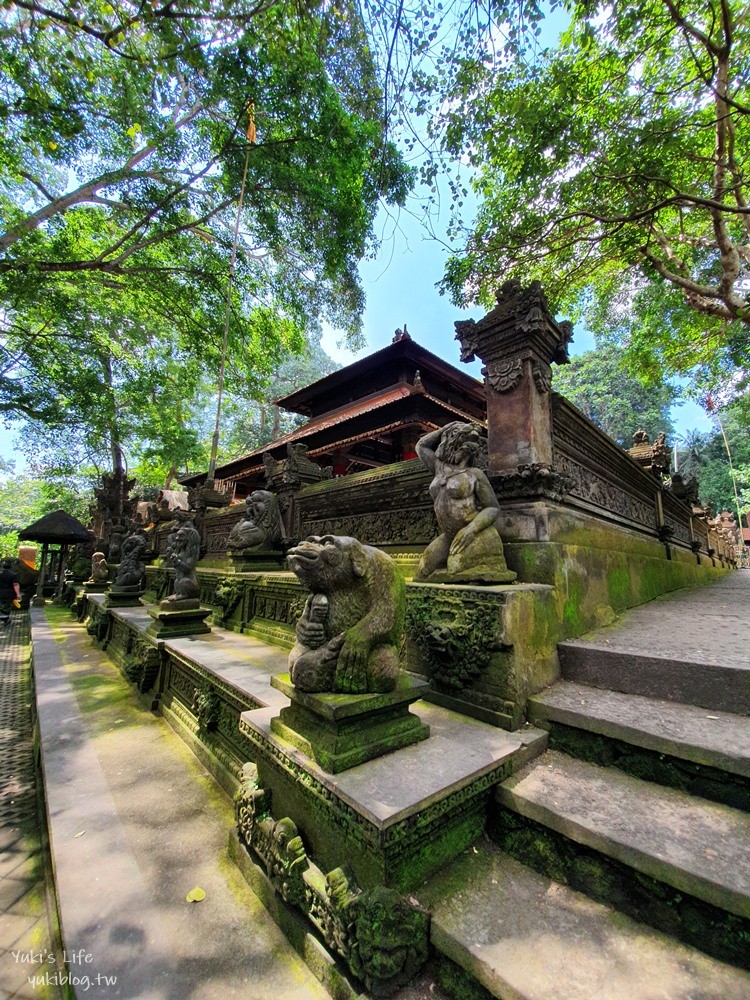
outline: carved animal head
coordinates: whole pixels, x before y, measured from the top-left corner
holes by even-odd
[[[326,591],[343,588],[365,575],[371,558],[371,552],[356,539],[346,536],[325,535],[327,536],[310,536],[288,552],[288,564],[303,584],[313,591]]]
[[[452,465],[464,465],[468,466],[473,464],[482,447],[483,439],[481,428],[475,424],[454,422],[445,428],[436,451],[436,457],[443,462]]]

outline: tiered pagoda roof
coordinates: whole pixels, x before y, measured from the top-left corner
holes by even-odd
[[[276,401],[282,409],[308,416],[308,422],[291,432],[216,469],[216,480],[236,485],[236,496],[241,497],[263,484],[263,454],[269,454],[278,461],[284,457],[289,445],[299,442],[307,445],[309,457],[320,464],[333,466],[335,476],[384,465],[414,456],[414,445],[418,437],[430,430],[455,420],[485,421],[486,408],[483,384],[422,347],[405,334],[398,335],[390,345]],[[195,485],[206,479],[205,473],[182,478],[185,484]]]

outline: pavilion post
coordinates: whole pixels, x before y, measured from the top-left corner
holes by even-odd
[[[64,585],[64,569],[65,559],[68,548],[68,543],[63,543],[60,548],[58,568],[58,580],[56,592],[56,600],[59,600],[62,596]]]
[[[42,606],[46,603],[43,593],[46,571],[48,551],[48,543],[44,541],[42,549],[41,563],[37,585],[36,595],[33,601],[33,606]]]

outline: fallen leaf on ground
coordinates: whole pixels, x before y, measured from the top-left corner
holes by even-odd
[[[199,887],[194,887],[186,896],[186,901],[189,902],[201,901],[205,899],[206,895],[205,891]]]

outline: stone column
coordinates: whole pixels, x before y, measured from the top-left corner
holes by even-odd
[[[496,307],[482,319],[456,322],[456,338],[461,344],[461,361],[471,361],[477,356],[483,361],[487,401],[488,435],[488,475],[499,475],[516,472],[521,467],[547,470],[553,461],[553,441],[550,387],[551,383],[551,363],[568,363],[568,345],[572,338],[572,324],[565,322],[558,324],[551,316],[540,283],[534,280],[525,290],[518,281],[508,281],[498,290]]]

